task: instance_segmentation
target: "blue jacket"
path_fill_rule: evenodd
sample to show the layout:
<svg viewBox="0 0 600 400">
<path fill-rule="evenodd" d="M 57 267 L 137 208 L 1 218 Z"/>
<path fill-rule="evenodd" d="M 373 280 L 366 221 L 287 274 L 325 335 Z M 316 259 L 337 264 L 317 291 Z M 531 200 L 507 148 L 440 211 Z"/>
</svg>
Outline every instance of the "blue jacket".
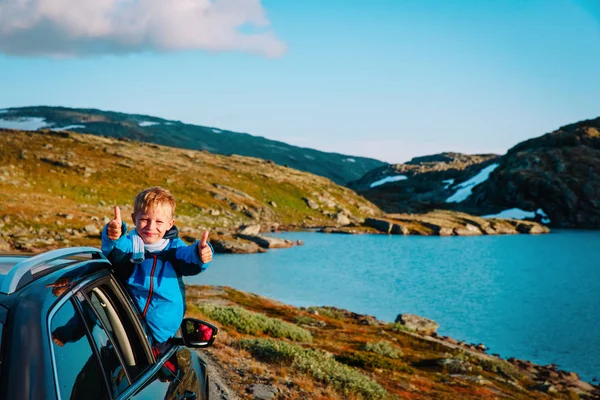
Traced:
<svg viewBox="0 0 600 400">
<path fill-rule="evenodd" d="M 133 242 L 131 234 L 125 234 L 127 228 L 123 222 L 121 238 L 113 241 L 107 237 L 107 224 L 104 228 L 102 234 L 102 251 L 112 264 L 116 276 L 126 287 L 138 307 L 140 314 L 146 321 L 152 335 L 157 343 L 164 343 L 175 334 L 181 324 L 185 311 L 185 286 L 181 276 L 195 275 L 206 269 L 210 263 L 203 264 L 198 253 L 198 241 L 189 246 L 179 238 L 177 229 L 174 225 L 165 235 L 163 239 L 170 239 L 166 249 L 155 253 L 145 252 L 144 261 L 140 264 L 134 264 L 130 261 L 133 251 Z"/>
</svg>

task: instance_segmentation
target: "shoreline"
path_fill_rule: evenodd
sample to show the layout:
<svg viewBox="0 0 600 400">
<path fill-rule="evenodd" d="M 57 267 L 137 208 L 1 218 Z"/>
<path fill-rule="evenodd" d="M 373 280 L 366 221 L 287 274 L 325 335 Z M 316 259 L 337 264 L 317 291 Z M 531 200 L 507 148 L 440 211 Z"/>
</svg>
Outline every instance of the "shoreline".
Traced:
<svg viewBox="0 0 600 400">
<path fill-rule="evenodd" d="M 336 358 L 366 373 L 384 386 L 388 392 L 403 398 L 420 390 L 399 382 L 421 382 L 426 379 L 433 386 L 441 385 L 437 390 L 446 391 L 458 386 L 475 391 L 490 390 L 490 394 L 500 391 L 507 395 L 513 390 L 516 399 L 525 394 L 537 394 L 558 398 L 578 398 L 587 399 L 600 398 L 600 386 L 581 380 L 577 373 L 563 370 L 554 365 L 539 365 L 512 357 L 506 359 L 486 352 L 484 344 L 467 344 L 446 336 L 439 336 L 425 324 L 423 330 L 417 325 L 380 321 L 373 317 L 334 307 L 297 307 L 251 293 L 238 290 L 228 286 L 186 285 L 188 293 L 188 311 L 193 315 L 212 321 L 225 331 L 223 342 L 213 350 L 212 354 L 226 362 L 229 357 L 220 353 L 230 354 L 238 343 L 251 337 L 266 338 L 269 334 L 256 334 L 238 331 L 239 327 L 220 319 L 218 310 L 240 308 L 308 330 L 313 335 L 312 343 L 298 344 L 302 347 L 326 350 Z M 402 351 L 403 356 L 396 359 L 385 356 L 377 357 L 364 350 L 366 344 L 373 340 L 387 342 Z M 235 383 L 237 377 L 233 376 L 229 378 Z M 426 318 L 416 317 L 431 323 Z M 446 377 L 439 382 L 440 375 Z M 373 363 L 379 366 L 373 370 Z"/>
</svg>

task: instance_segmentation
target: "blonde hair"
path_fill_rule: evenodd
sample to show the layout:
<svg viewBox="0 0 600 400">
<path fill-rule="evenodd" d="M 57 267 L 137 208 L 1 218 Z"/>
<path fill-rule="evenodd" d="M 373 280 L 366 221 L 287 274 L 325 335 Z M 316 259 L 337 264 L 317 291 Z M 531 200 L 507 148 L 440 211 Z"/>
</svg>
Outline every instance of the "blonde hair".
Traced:
<svg viewBox="0 0 600 400">
<path fill-rule="evenodd" d="M 134 216 L 141 212 L 146 212 L 151 209 L 161 205 L 169 205 L 171 208 L 171 217 L 174 217 L 175 207 L 175 202 L 174 198 L 169 191 L 160 187 L 156 186 L 145 189 L 136 195 L 134 202 Z"/>
</svg>

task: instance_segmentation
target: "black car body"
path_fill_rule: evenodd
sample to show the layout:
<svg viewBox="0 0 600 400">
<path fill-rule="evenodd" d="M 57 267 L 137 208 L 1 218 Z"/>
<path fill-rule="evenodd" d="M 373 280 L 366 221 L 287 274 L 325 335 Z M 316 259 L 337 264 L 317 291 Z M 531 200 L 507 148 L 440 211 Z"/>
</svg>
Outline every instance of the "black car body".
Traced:
<svg viewBox="0 0 600 400">
<path fill-rule="evenodd" d="M 71 248 L 51 251 L 33 257 L 0 255 L 0 399 L 126 399 L 208 399 L 208 381 L 205 364 L 190 347 L 205 347 L 212 344 L 217 329 L 198 320 L 186 319 L 182 327 L 187 326 L 182 338 L 174 339 L 172 345 L 159 349 L 153 346 L 145 323 L 127 292 L 114 275 L 109 262 L 97 248 Z M 208 336 L 197 336 L 200 327 L 208 331 Z"/>
</svg>

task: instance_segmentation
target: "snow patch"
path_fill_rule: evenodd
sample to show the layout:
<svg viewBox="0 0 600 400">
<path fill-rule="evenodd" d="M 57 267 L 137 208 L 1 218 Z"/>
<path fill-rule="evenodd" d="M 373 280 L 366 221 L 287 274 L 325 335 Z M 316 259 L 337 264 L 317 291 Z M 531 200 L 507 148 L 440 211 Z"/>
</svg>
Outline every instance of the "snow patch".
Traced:
<svg viewBox="0 0 600 400">
<path fill-rule="evenodd" d="M 70 130 L 80 128 L 85 128 L 85 126 L 83 125 L 71 125 L 63 127 L 55 128 L 50 129 L 53 131 L 57 131 Z"/>
<path fill-rule="evenodd" d="M 517 208 L 511 208 L 513 209 L 508 209 L 496 214 L 481 216 L 484 218 L 517 219 L 519 220 L 526 219 L 535 219 L 537 215 L 541 216 L 541 223 L 547 224 L 551 222 L 550 218 L 547 215 L 541 208 L 535 211 L 525 211 L 521 209 Z"/>
<path fill-rule="evenodd" d="M 447 189 L 454 184 L 455 179 L 450 179 L 446 180 L 443 180 L 442 183 L 445 183 L 444 189 Z"/>
<path fill-rule="evenodd" d="M 356 162 L 356 160 L 352 158 L 347 158 L 342 161 L 348 162 L 352 162 L 352 163 Z"/>
<path fill-rule="evenodd" d="M 484 182 L 488 179 L 490 174 L 500 165 L 495 163 L 481 170 L 477 175 L 466 181 L 456 186 L 458 189 L 453 195 L 446 199 L 446 203 L 456 202 L 457 203 L 461 202 L 468 198 L 472 193 L 472 189 L 476 186 Z"/>
<path fill-rule="evenodd" d="M 158 122 L 146 121 L 142 121 L 137 124 L 142 127 L 146 127 L 161 124 Z"/>
<path fill-rule="evenodd" d="M 305 153 L 304 157 L 310 160 L 314 160 L 315 158 L 313 156 L 307 155 Z"/>
<path fill-rule="evenodd" d="M 215 133 L 222 133 L 222 131 L 218 129 L 214 129 L 213 127 L 212 131 Z"/>
<path fill-rule="evenodd" d="M 165 125 L 174 125 L 174 123 L 172 122 L 166 122 Z"/>
<path fill-rule="evenodd" d="M 9 111 L 6 109 L 0 109 L 0 114 L 6 113 Z"/>
<path fill-rule="evenodd" d="M 398 175 L 396 176 L 389 176 L 374 182 L 370 184 L 370 188 L 371 188 L 382 185 L 386 183 L 399 181 L 404 180 L 408 178 L 404 175 Z"/>
<path fill-rule="evenodd" d="M 7 120 L 0 118 L 0 128 L 8 129 L 25 130 L 34 131 L 39 129 L 48 127 L 52 125 L 45 122 L 45 119 L 40 117 L 19 117 L 21 118 Z"/>
</svg>

